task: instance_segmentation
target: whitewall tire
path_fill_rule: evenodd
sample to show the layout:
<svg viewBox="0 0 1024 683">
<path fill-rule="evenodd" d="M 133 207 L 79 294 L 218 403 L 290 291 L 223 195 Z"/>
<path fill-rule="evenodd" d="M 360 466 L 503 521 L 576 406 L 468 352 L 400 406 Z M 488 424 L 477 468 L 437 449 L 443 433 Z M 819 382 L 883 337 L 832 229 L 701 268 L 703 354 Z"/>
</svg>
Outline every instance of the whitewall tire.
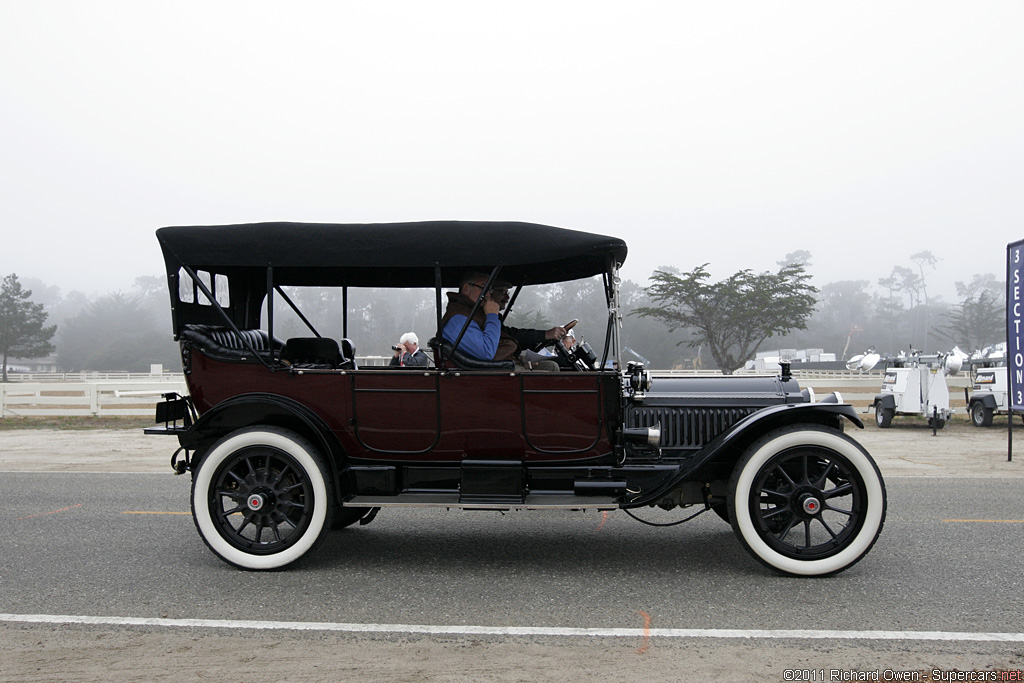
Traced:
<svg viewBox="0 0 1024 683">
<path fill-rule="evenodd" d="M 852 439 L 838 431 L 814 425 L 798 425 L 775 430 L 752 444 L 737 464 L 730 481 L 729 514 L 734 531 L 745 548 L 761 563 L 784 574 L 807 576 L 823 576 L 843 571 L 859 561 L 872 547 L 881 531 L 886 513 L 886 494 L 883 480 L 875 463 L 864 449 Z"/>
<path fill-rule="evenodd" d="M 310 443 L 293 432 L 275 427 L 250 427 L 228 434 L 215 444 L 203 459 L 193 477 L 192 508 L 194 522 L 205 543 L 223 560 L 238 567 L 255 570 L 275 569 L 294 562 L 321 542 L 330 526 L 334 505 L 333 489 L 329 484 L 328 469 L 322 457 Z"/>
</svg>

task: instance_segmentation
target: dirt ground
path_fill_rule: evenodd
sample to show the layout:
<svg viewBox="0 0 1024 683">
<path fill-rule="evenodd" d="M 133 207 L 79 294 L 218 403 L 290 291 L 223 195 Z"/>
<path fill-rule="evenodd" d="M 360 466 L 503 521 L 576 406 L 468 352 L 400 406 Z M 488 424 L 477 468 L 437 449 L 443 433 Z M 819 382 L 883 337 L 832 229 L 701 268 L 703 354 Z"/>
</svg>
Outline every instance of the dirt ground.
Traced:
<svg viewBox="0 0 1024 683">
<path fill-rule="evenodd" d="M 99 683 L 111 681 L 214 681 L 249 683 L 292 681 L 419 683 L 426 680 L 449 683 L 525 682 L 578 683 L 600 681 L 644 683 L 893 680 L 924 681 L 1017 680 L 1024 665 L 1024 649 L 1001 643 L 906 643 L 882 641 L 838 644 L 833 641 L 796 642 L 699 639 L 568 638 L 446 637 L 217 633 L 167 629 L 131 631 L 90 627 L 43 628 L 0 625 L 0 639 L 5 651 L 0 663 L 0 676 L 4 681 Z M 956 671 L 1011 672 L 1006 678 L 956 677 Z"/>
<path fill-rule="evenodd" d="M 948 642 L 815 642 L 812 647 L 793 641 L 604 638 L 446 637 L 275 632 L 245 633 L 235 630 L 176 628 L 48 625 L 0 622 L 0 681 L 246 681 L 520 681 L 762 681 L 813 680 L 793 676 L 818 672 L 830 680 L 853 680 L 857 672 L 891 677 L 887 680 L 970 680 L 944 677 L 951 671 L 1007 669 L 1017 676 L 1024 665 L 1024 644 Z M 935 436 L 922 422 L 896 422 L 892 428 L 880 431 L 872 422 L 865 430 L 848 430 L 874 456 L 885 477 L 1024 477 L 1024 427 L 1018 427 L 1020 454 L 1008 463 L 1006 419 L 992 428 L 980 429 L 953 421 Z M 169 460 L 177 445 L 174 438 L 143 435 L 140 429 L 57 430 L 53 429 L 0 430 L 0 471 L 170 472 Z M 829 678 L 834 670 L 846 678 Z"/>
</svg>

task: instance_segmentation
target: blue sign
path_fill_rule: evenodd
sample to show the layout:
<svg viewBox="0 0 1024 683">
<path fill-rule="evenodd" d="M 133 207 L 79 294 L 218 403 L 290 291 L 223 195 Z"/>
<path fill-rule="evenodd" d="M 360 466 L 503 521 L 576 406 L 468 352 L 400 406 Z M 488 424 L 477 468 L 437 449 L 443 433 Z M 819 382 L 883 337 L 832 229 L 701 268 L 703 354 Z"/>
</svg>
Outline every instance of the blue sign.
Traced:
<svg viewBox="0 0 1024 683">
<path fill-rule="evenodd" d="M 1024 411 L 1024 239 L 1007 245 L 1007 358 L 1010 392 L 1010 408 L 1015 411 Z"/>
</svg>

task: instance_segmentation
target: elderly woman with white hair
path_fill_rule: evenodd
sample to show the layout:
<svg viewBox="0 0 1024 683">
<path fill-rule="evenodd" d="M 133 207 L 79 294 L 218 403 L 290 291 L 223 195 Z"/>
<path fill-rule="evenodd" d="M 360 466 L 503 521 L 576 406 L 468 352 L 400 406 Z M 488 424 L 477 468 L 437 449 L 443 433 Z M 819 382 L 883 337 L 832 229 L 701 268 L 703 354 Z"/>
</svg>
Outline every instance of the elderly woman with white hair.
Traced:
<svg viewBox="0 0 1024 683">
<path fill-rule="evenodd" d="M 428 366 L 428 356 L 418 347 L 418 338 L 416 334 L 412 332 L 407 332 L 401 336 L 399 343 L 392 347 L 395 353 L 389 364 L 389 367 L 424 367 Z"/>
</svg>

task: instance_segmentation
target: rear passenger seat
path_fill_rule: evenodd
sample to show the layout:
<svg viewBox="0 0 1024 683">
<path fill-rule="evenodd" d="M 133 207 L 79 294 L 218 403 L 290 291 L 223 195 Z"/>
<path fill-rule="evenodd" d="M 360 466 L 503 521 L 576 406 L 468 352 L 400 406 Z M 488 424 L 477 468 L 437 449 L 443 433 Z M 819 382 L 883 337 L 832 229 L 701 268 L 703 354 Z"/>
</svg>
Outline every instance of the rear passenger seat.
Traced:
<svg viewBox="0 0 1024 683">
<path fill-rule="evenodd" d="M 281 359 L 296 368 L 320 369 L 334 369 L 340 367 L 343 359 L 338 343 L 333 338 L 319 337 L 297 337 L 288 339 L 281 353 Z"/>
<path fill-rule="evenodd" d="M 271 343 L 266 332 L 260 329 L 251 329 L 235 331 L 230 328 L 208 325 L 195 324 L 185 326 L 181 333 L 180 338 L 197 347 L 206 355 L 217 360 L 258 363 L 262 357 L 265 361 L 272 361 L 278 358 L 284 345 L 276 337 Z M 259 357 L 254 357 L 250 346 L 256 351 Z"/>
</svg>

